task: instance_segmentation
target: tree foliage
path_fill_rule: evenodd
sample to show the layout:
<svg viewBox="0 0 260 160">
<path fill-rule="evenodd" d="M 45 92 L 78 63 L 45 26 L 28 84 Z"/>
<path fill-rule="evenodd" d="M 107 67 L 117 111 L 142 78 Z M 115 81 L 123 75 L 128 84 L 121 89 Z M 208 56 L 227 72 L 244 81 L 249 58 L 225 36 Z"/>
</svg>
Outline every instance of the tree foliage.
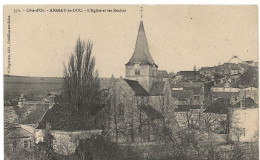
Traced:
<svg viewBox="0 0 260 160">
<path fill-rule="evenodd" d="M 238 84 L 241 85 L 248 87 L 258 87 L 258 68 L 251 66 L 250 66 L 246 72 L 242 75 L 241 76 L 239 79 Z"/>
<path fill-rule="evenodd" d="M 99 88 L 100 88 L 99 84 L 98 73 L 95 69 L 95 57 L 92 56 L 92 51 L 93 43 L 89 41 L 87 42 L 83 41 L 79 38 L 78 38 L 74 51 L 71 55 L 68 64 L 64 65 L 63 88 L 63 97 L 65 101 L 71 105 L 76 113 L 81 114 L 87 115 L 90 113 L 92 104 L 98 102 L 100 97 L 99 92 Z"/>
<path fill-rule="evenodd" d="M 82 140 L 80 141 L 78 146 L 73 157 L 74 159 L 85 160 L 140 160 L 143 159 L 130 148 L 132 147 L 125 147 L 121 146 L 117 143 L 108 141 L 104 137 L 100 136 L 96 136 L 98 137 L 92 137 L 88 139 Z"/>
</svg>

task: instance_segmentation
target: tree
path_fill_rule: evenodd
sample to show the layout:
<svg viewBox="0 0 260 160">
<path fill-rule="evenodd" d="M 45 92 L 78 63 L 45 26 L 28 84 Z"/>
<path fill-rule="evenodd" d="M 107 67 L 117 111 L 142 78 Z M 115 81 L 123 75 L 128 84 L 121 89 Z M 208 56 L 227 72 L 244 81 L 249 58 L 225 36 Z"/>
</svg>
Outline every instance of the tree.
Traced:
<svg viewBox="0 0 260 160">
<path fill-rule="evenodd" d="M 208 139 L 210 139 L 210 130 L 212 125 L 216 120 L 217 122 L 217 118 L 214 118 L 212 114 L 213 113 L 209 113 L 207 114 L 206 114 L 204 119 L 206 128 L 208 133 Z"/>
<path fill-rule="evenodd" d="M 189 130 L 187 130 L 189 134 L 191 127 L 192 122 L 191 124 L 192 119 L 191 118 L 193 113 L 192 112 L 189 108 L 186 112 L 185 110 L 186 119 L 187 123 L 187 128 Z"/>
<path fill-rule="evenodd" d="M 258 68 L 251 66 L 250 66 L 246 72 L 242 75 L 241 76 L 238 81 L 239 86 L 240 85 L 243 85 L 247 87 L 256 87 L 257 89 L 258 85 Z"/>
<path fill-rule="evenodd" d="M 87 43 L 78 38 L 74 51 L 71 55 L 67 67 L 64 63 L 63 87 L 63 94 L 64 101 L 68 103 L 72 106 L 74 111 L 79 114 L 88 115 L 90 114 L 92 104 L 99 102 L 100 95 L 99 94 L 100 90 L 100 86 L 98 77 L 98 73 L 95 69 L 95 57 L 91 57 L 92 51 L 93 43 L 89 41 Z"/>
<path fill-rule="evenodd" d="M 51 133 L 49 128 L 48 127 L 44 136 L 44 140 L 42 144 L 41 142 L 39 145 L 40 148 L 44 150 L 47 155 L 49 159 L 53 159 L 53 154 L 54 152 L 53 147 L 53 143 L 54 137 Z"/>
</svg>

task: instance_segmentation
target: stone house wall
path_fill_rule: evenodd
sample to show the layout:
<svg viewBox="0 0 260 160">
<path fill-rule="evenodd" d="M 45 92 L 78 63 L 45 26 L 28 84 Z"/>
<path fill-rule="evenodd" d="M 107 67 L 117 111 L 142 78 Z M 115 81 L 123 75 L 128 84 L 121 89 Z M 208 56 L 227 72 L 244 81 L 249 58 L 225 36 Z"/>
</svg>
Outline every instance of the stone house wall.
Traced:
<svg viewBox="0 0 260 160">
<path fill-rule="evenodd" d="M 164 114 L 169 123 L 175 118 L 174 115 L 173 99 L 171 95 L 171 90 L 169 86 L 163 89 L 165 94 L 158 96 L 136 96 L 132 89 L 128 85 L 123 79 L 120 79 L 116 82 L 114 87 L 110 89 L 108 98 L 110 111 L 110 121 L 109 125 L 111 138 L 112 136 L 115 141 L 116 134 L 118 134 L 118 138 L 119 142 L 124 142 L 153 140 L 157 139 L 155 133 L 160 129 L 155 125 L 154 121 L 148 120 L 147 114 L 139 108 L 143 105 L 147 106 L 150 105 L 156 110 Z M 123 107 L 123 113 L 121 112 Z"/>
<path fill-rule="evenodd" d="M 158 68 L 148 65 L 140 65 L 139 67 L 131 66 L 126 66 L 126 78 L 129 79 L 138 81 L 148 93 L 152 85 L 152 83 L 155 78 L 156 73 L 157 69 Z M 138 69 L 140 70 L 140 75 L 135 75 L 135 70 Z"/>
<path fill-rule="evenodd" d="M 76 148 L 79 143 L 79 140 L 83 139 L 87 139 L 92 137 L 93 136 L 101 135 L 102 130 L 95 130 L 77 131 L 70 131 L 72 132 L 66 131 L 60 131 L 56 130 L 58 131 L 51 131 L 51 133 L 54 137 L 53 148 L 55 152 L 63 155 L 67 155 L 75 152 Z"/>
<path fill-rule="evenodd" d="M 259 114 L 259 109 L 257 108 L 237 108 L 233 110 L 233 116 L 232 114 L 233 120 L 231 130 L 232 136 L 232 140 L 234 141 L 249 142 L 254 141 L 258 141 L 258 128 L 259 130 L 258 121 L 259 117 L 258 112 Z"/>
</svg>

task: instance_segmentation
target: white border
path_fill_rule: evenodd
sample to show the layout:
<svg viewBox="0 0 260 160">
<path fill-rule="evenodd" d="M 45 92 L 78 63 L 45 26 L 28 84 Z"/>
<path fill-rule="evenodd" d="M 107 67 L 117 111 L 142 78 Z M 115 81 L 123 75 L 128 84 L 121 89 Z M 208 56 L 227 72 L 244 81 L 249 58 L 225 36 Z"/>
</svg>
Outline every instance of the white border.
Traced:
<svg viewBox="0 0 260 160">
<path fill-rule="evenodd" d="M 0 3 L 1 4 L 0 11 L 0 15 L 2 19 L 2 21 L 0 27 L 0 38 L 1 48 L 2 54 L 3 52 L 3 5 L 18 4 L 34 4 L 38 5 L 43 4 L 133 4 L 131 5 L 138 4 L 170 4 L 189 5 L 187 4 L 202 5 L 259 5 L 260 1 L 258 0 L 175 0 L 171 1 L 163 0 L 148 0 L 150 1 L 144 0 L 120 0 L 122 1 L 114 0 L 62 0 L 64 1 L 56 0 L 22 0 L 24 1 L 18 0 L 1 0 Z M 4 93 L 3 87 L 3 53 L 0 57 L 0 67 L 1 65 L 0 75 L 2 76 L 0 79 L 0 87 L 2 90 L 2 92 L 0 92 L 0 101 L 2 108 L 0 112 L 0 135 L 2 135 L 0 141 L 1 141 L 0 146 L 0 155 L 1 155 L 0 159 L 4 159 L 4 129 L 3 131 L 4 125 L 4 118 L 3 111 L 4 113 L 3 104 L 3 91 Z M 258 12 L 258 29 L 259 27 L 259 10 Z M 259 36 L 259 30 L 258 32 L 258 38 Z M 259 51 L 259 46 L 258 48 L 258 53 Z M 259 62 L 259 58 L 258 56 L 258 60 Z M 259 44 L 259 39 L 258 42 Z"/>
</svg>

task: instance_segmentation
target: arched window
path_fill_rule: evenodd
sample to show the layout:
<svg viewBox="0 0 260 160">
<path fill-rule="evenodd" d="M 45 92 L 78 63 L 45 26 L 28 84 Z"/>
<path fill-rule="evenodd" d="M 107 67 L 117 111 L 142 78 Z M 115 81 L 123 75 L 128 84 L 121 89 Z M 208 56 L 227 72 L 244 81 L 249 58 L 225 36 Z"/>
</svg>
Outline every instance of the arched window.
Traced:
<svg viewBox="0 0 260 160">
<path fill-rule="evenodd" d="M 123 104 L 120 103 L 118 106 L 118 112 L 119 116 L 123 116 L 124 114 L 124 108 Z"/>
<path fill-rule="evenodd" d="M 140 70 L 138 69 L 135 70 L 135 75 L 140 75 Z"/>
</svg>

